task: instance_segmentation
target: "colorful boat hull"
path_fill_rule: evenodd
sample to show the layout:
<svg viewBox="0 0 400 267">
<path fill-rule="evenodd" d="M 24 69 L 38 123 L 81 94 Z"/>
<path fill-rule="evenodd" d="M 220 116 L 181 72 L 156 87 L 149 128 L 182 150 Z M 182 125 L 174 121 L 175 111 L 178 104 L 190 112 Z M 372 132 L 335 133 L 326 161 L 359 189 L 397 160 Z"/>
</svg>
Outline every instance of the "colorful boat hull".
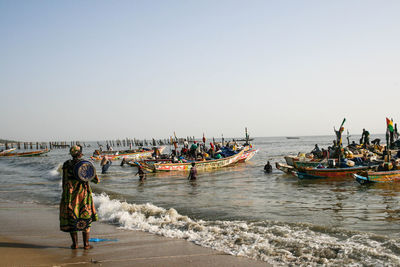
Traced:
<svg viewBox="0 0 400 267">
<path fill-rule="evenodd" d="M 12 148 L 10 149 L 4 150 L 0 152 L 0 155 L 3 155 L 11 152 L 15 150 L 16 150 L 16 148 Z"/>
<path fill-rule="evenodd" d="M 8 153 L 0 155 L 0 157 L 30 157 L 39 156 L 47 153 L 51 150 L 47 149 L 42 150 L 32 151 L 26 152 L 12 153 Z"/>
<path fill-rule="evenodd" d="M 360 167 L 338 168 L 301 168 L 296 172 L 296 176 L 300 179 L 317 179 L 338 178 L 351 178 L 355 177 L 353 175 L 367 170 L 371 167 L 365 166 Z"/>
<path fill-rule="evenodd" d="M 225 167 L 237 163 L 245 151 L 240 151 L 240 152 L 230 157 L 220 159 L 203 161 L 196 161 L 196 168 L 198 171 L 202 171 L 215 169 Z M 190 161 L 186 163 L 153 163 L 155 164 L 145 166 L 145 170 L 152 170 L 153 172 L 172 171 L 189 171 L 192 166 Z M 140 162 L 139 162 L 139 164 L 145 164 Z"/>
<path fill-rule="evenodd" d="M 149 150 L 147 151 L 135 152 L 131 153 L 111 154 L 104 154 L 96 156 L 92 156 L 91 159 L 94 160 L 102 160 L 102 159 L 105 155 L 110 160 L 120 160 L 124 159 L 133 160 L 139 160 L 152 157 L 154 150 Z M 166 147 L 160 147 L 159 150 L 161 154 L 165 148 Z"/>
<path fill-rule="evenodd" d="M 252 158 L 254 157 L 254 156 L 258 151 L 258 149 L 249 149 L 251 150 L 244 151 L 244 152 L 238 161 L 239 163 L 243 162 L 247 162 L 248 161 Z"/>
<path fill-rule="evenodd" d="M 395 170 L 393 171 L 378 171 L 380 172 L 375 171 L 371 171 L 359 174 L 355 174 L 354 177 L 358 183 L 362 184 L 369 183 L 377 183 L 396 182 L 400 182 L 400 170 Z"/>
</svg>

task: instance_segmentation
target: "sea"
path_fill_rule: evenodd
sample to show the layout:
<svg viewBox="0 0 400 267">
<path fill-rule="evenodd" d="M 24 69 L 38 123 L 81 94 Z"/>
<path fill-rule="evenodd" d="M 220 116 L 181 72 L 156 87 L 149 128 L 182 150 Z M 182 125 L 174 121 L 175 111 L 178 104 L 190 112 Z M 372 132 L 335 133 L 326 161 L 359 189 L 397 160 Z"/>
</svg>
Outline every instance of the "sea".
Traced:
<svg viewBox="0 0 400 267">
<path fill-rule="evenodd" d="M 284 155 L 295 155 L 301 152 L 310 152 L 316 143 L 321 148 L 326 148 L 332 144 L 335 136 L 302 136 L 297 139 L 288 139 L 284 137 L 259 137 L 252 141 L 253 147 L 260 150 L 249 162 L 206 172 L 199 172 L 197 181 L 193 182 L 187 180 L 187 173 L 171 172 L 148 174 L 145 182 L 139 182 L 136 168 L 126 165 L 122 167 L 118 161 L 114 162 L 106 174 L 101 174 L 99 163 L 95 163 L 101 182 L 92 186 L 96 208 L 101 222 L 111 224 L 120 229 L 147 232 L 166 237 L 184 239 L 195 244 L 233 255 L 255 259 L 277 266 L 400 266 L 400 184 L 393 183 L 360 185 L 353 179 L 331 180 L 327 179 L 303 180 L 283 173 L 275 168 L 275 162 L 284 163 Z M 27 158 L 0 158 L 0 200 L 24 203 L 37 203 L 42 205 L 57 206 L 61 195 L 61 165 L 70 158 L 67 149 L 54 149 L 44 156 Z M 87 143 L 91 147 L 84 147 L 84 158 L 89 159 L 97 146 L 97 142 Z M 272 174 L 264 173 L 263 169 L 268 160 L 274 167 Z M 377 137 L 384 141 L 384 136 L 372 136 L 371 140 Z M 358 142 L 360 136 L 349 138 Z"/>
</svg>

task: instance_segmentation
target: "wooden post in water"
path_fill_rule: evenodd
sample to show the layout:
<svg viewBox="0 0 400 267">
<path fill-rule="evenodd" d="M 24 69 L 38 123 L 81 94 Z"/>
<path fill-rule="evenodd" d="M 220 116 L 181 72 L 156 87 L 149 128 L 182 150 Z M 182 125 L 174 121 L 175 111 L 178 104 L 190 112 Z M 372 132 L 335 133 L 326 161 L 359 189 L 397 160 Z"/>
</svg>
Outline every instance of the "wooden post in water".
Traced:
<svg viewBox="0 0 400 267">
<path fill-rule="evenodd" d="M 21 146 L 20 142 L 18 142 L 17 145 L 18 150 L 20 150 Z"/>
<path fill-rule="evenodd" d="M 31 141 L 30 144 L 30 149 L 33 149 L 33 145 Z"/>
</svg>

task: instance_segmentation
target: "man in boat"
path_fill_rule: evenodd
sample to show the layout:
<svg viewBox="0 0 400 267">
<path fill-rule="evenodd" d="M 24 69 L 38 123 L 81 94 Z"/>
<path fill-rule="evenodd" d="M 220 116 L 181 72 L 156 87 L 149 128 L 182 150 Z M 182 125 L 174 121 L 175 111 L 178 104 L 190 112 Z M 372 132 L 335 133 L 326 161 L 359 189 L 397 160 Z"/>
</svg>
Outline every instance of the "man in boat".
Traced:
<svg viewBox="0 0 400 267">
<path fill-rule="evenodd" d="M 272 173 L 272 168 L 273 170 L 272 166 L 268 160 L 267 163 L 264 167 L 264 171 L 267 173 Z"/>
<path fill-rule="evenodd" d="M 189 144 L 187 140 L 185 138 L 183 144 L 184 148 L 188 149 L 189 148 Z"/>
<path fill-rule="evenodd" d="M 194 141 L 190 148 L 190 153 L 193 158 L 196 159 L 197 157 L 196 153 L 198 146 L 196 141 Z"/>
<path fill-rule="evenodd" d="M 314 156 L 315 157 L 320 158 L 321 156 L 321 151 L 319 147 L 318 148 L 318 143 L 317 145 L 316 143 L 314 148 L 311 152 Z"/>
<path fill-rule="evenodd" d="M 98 217 L 92 197 L 92 191 L 89 182 L 84 182 L 79 179 L 74 172 L 76 164 L 81 161 L 82 153 L 82 148 L 76 145 L 71 147 L 70 152 L 72 159 L 63 163 L 62 190 L 63 188 L 60 204 L 60 231 L 69 232 L 72 240 L 71 249 L 78 249 L 78 231 L 82 231 L 83 241 L 85 250 L 92 248 L 89 243 L 89 235 L 91 223 L 98 220 Z M 96 174 L 92 180 L 95 184 L 99 182 L 99 179 Z"/>
<path fill-rule="evenodd" d="M 367 145 L 370 145 L 369 136 L 370 135 L 369 131 L 368 131 L 364 129 L 363 130 L 360 142 L 360 144 L 362 144 L 365 149 Z"/>
<path fill-rule="evenodd" d="M 188 178 L 190 180 L 196 180 L 197 178 L 197 170 L 195 164 L 195 162 L 193 162 L 191 163 L 192 167 L 190 170 Z"/>
</svg>

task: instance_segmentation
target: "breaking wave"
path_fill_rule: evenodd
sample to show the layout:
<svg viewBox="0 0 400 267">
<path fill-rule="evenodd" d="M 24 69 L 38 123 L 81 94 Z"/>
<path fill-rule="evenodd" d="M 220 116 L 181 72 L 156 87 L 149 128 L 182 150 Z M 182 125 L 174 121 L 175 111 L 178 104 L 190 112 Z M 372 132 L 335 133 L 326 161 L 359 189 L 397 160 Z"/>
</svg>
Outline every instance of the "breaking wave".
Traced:
<svg viewBox="0 0 400 267">
<path fill-rule="evenodd" d="M 137 205 L 110 199 L 108 195 L 104 194 L 93 196 L 98 212 L 101 221 L 115 224 L 124 229 L 143 231 L 171 238 L 185 239 L 201 246 L 207 247 L 233 255 L 246 257 L 267 262 L 276 266 L 285 265 L 313 266 L 318 265 L 341 266 L 381 266 L 400 265 L 400 240 L 374 234 L 313 225 L 304 223 L 292 224 L 273 221 L 213 221 L 195 220 L 180 214 L 174 208 L 166 209 L 148 203 Z"/>
</svg>

